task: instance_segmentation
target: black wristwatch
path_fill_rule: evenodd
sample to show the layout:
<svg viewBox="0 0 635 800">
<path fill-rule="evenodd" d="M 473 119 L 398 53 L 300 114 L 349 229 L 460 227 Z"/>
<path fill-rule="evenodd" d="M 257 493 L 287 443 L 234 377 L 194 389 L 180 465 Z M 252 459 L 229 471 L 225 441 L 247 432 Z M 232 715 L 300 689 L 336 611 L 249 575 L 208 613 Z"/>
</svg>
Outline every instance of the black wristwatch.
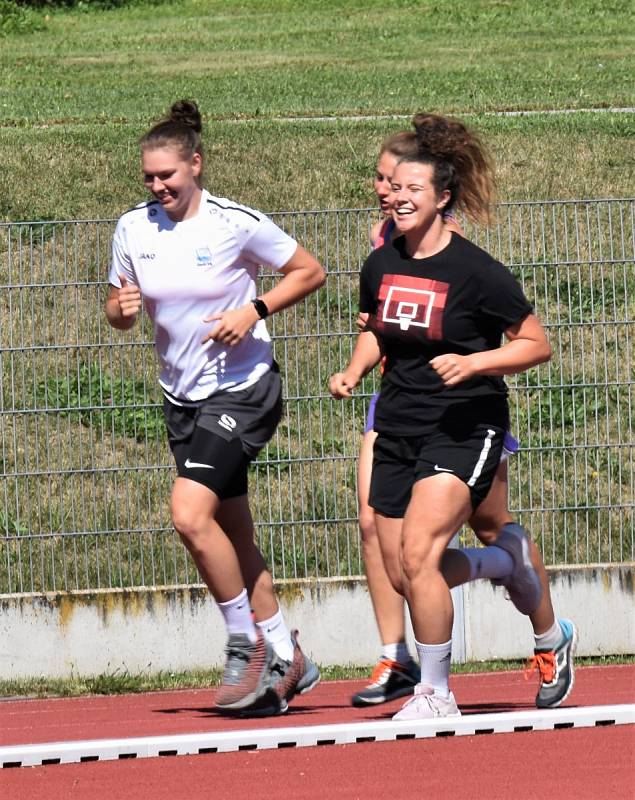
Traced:
<svg viewBox="0 0 635 800">
<path fill-rule="evenodd" d="M 263 300 L 258 298 L 251 300 L 251 301 L 255 308 L 260 319 L 265 319 L 269 314 L 269 310 L 267 306 Z"/>
</svg>

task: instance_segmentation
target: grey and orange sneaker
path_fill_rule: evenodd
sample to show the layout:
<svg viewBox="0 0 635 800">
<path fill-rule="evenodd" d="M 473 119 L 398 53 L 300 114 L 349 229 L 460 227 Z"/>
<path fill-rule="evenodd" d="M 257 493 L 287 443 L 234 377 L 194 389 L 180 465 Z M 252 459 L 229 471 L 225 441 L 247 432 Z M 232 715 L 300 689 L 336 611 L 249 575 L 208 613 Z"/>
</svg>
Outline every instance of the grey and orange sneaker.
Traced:
<svg viewBox="0 0 635 800">
<path fill-rule="evenodd" d="M 284 660 L 274 653 L 269 664 L 269 685 L 278 697 L 280 704 L 280 712 L 286 711 L 287 703 L 297 694 L 304 694 L 312 690 L 320 682 L 320 673 L 317 667 L 302 651 L 297 640 L 298 631 L 294 630 L 291 634 L 294 650 L 293 659 L 289 661 Z"/>
<path fill-rule="evenodd" d="M 269 667 L 272 657 L 272 650 L 270 645 L 264 638 L 261 631 L 257 628 L 257 640 L 253 644 L 245 633 L 231 634 L 226 645 L 226 661 L 222 681 L 215 700 L 215 708 L 222 712 L 234 713 L 254 705 L 269 689 Z"/>
<path fill-rule="evenodd" d="M 525 674 L 526 678 L 536 669 L 540 675 L 540 686 L 536 698 L 536 707 L 541 708 L 550 708 L 557 707 L 569 697 L 574 685 L 574 655 L 577 643 L 577 629 L 571 620 L 562 619 L 558 620 L 563 636 L 559 645 L 553 650 L 536 649 Z"/>
<path fill-rule="evenodd" d="M 352 697 L 351 701 L 353 706 L 358 707 L 380 704 L 412 694 L 420 679 L 420 667 L 411 659 L 406 665 L 382 656 L 372 673 L 370 683 L 363 689 Z"/>
</svg>

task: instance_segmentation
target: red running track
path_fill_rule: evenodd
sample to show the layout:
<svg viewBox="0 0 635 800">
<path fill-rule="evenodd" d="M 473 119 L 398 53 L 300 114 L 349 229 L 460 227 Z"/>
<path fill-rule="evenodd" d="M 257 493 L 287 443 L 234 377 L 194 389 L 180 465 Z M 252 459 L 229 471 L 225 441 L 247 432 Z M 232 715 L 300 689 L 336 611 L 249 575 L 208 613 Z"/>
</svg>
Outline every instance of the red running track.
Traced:
<svg viewBox="0 0 635 800">
<path fill-rule="evenodd" d="M 610 728 L 590 728 L 280 750 L 273 750 L 13 769 L 0 771 L 0 800 L 55 800 L 59 798 L 185 800 L 211 797 L 244 800 L 259 798 L 357 798 L 368 800 L 404 797 L 450 798 L 532 799 L 541 794 L 562 798 L 635 799 L 635 725 Z M 213 710 L 213 691 L 201 690 L 118 696 L 44 700 L 7 701 L 0 703 L 0 745 L 174 734 L 389 719 L 400 706 L 401 701 L 370 709 L 353 709 L 348 701 L 360 682 L 336 681 L 319 685 L 311 694 L 294 700 L 288 715 L 264 720 L 237 720 L 220 717 Z M 463 714 L 532 710 L 536 684 L 524 681 L 521 671 L 455 676 L 452 685 Z M 566 705 L 582 706 L 635 703 L 635 666 L 578 668 L 575 688 Z"/>
</svg>

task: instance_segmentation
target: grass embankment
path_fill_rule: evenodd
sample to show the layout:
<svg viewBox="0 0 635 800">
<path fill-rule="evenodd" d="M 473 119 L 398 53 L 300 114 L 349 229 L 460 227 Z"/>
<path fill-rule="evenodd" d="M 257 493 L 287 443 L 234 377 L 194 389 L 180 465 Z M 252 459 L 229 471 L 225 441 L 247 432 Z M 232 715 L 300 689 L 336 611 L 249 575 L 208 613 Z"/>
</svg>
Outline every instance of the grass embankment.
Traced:
<svg viewBox="0 0 635 800">
<path fill-rule="evenodd" d="M 137 6 L 107 11 L 51 11 L 42 31 L 4 37 L 0 60 L 0 150 L 7 191 L 0 193 L 0 220 L 22 220 L 113 217 L 143 196 L 139 180 L 137 139 L 178 97 L 195 97 L 207 116 L 208 184 L 212 190 L 266 210 L 348 207 L 374 203 L 369 186 L 378 144 L 385 135 L 408 124 L 407 120 L 285 122 L 274 119 L 295 116 L 407 115 L 424 108 L 468 117 L 490 143 L 498 168 L 502 200 L 621 196 L 631 192 L 634 158 L 632 117 L 617 114 L 563 115 L 501 119 L 482 115 L 503 110 L 575 109 L 635 105 L 629 64 L 633 43 L 630 4 L 621 0 L 505 3 L 494 0 L 459 0 L 450 7 L 439 3 L 313 0 L 298 5 L 284 0 L 229 2 L 218 0 L 189 0 L 179 3 Z"/>
<path fill-rule="evenodd" d="M 146 116 L 162 112 L 166 103 L 186 90 L 204 101 L 209 113 L 219 117 L 402 113 L 415 107 L 438 108 L 454 112 L 629 105 L 632 101 L 632 5 L 626 0 L 524 0 L 512 3 L 499 0 L 456 0 L 452 3 L 366 0 L 307 0 L 301 4 L 282 0 L 187 0 L 173 3 L 140 5 L 109 11 L 50 12 L 45 29 L 23 37 L 7 37 L 2 59 L 8 95 L 4 103 L 4 118 L 17 124 L 109 121 L 115 118 L 145 122 Z"/>
<path fill-rule="evenodd" d="M 407 120 L 387 121 L 287 122 L 280 121 L 246 122 L 210 121 L 206 130 L 207 160 L 206 184 L 212 192 L 267 211 L 374 206 L 371 182 L 378 146 L 385 136 L 408 125 Z M 101 126 L 79 123 L 57 128 L 0 128 L 0 151 L 5 173 L 12 176 L 7 195 L 0 195 L 0 218 L 6 221 L 60 219 L 114 218 L 146 196 L 140 181 L 137 142 L 147 124 L 114 123 Z M 634 123 L 627 115 L 586 115 L 512 118 L 488 117 L 468 118 L 488 143 L 496 163 L 500 200 L 568 199 L 631 196 L 635 164 Z"/>
</svg>

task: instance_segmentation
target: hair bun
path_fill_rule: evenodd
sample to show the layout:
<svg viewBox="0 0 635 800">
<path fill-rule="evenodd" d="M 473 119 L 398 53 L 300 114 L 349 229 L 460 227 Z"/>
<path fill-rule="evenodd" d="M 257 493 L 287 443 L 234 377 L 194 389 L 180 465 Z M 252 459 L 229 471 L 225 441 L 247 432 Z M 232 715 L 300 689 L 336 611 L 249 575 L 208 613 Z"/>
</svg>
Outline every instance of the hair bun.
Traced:
<svg viewBox="0 0 635 800">
<path fill-rule="evenodd" d="M 201 134 L 202 129 L 202 119 L 196 102 L 189 100 L 181 100 L 174 103 L 170 110 L 169 121 L 181 123 L 186 125 Z"/>
</svg>

